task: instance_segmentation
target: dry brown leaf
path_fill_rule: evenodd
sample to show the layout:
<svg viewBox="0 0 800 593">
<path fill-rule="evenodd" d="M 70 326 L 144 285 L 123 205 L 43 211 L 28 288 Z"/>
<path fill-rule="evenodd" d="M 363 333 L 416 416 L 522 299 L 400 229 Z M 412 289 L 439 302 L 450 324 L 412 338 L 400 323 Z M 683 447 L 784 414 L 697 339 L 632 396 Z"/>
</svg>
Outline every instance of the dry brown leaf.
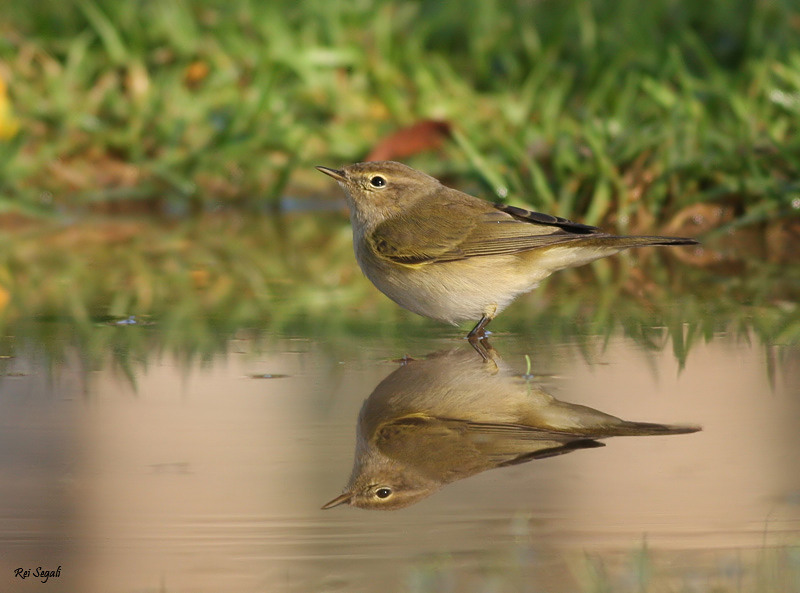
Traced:
<svg viewBox="0 0 800 593">
<path fill-rule="evenodd" d="M 439 149 L 450 136 L 451 126 L 449 122 L 437 120 L 422 120 L 410 126 L 402 128 L 382 139 L 370 152 L 365 158 L 364 161 L 378 161 L 403 159 L 421 152 Z"/>
</svg>

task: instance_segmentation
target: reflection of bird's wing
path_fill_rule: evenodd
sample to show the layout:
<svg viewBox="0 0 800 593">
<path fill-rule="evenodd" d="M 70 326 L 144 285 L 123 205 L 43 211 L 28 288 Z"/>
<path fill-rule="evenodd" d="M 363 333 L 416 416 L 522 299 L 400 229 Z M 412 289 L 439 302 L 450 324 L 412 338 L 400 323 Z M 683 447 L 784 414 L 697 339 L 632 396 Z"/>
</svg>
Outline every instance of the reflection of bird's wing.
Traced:
<svg viewBox="0 0 800 593">
<path fill-rule="evenodd" d="M 376 254 L 396 263 L 417 264 L 459 260 L 477 256 L 513 254 L 532 249 L 571 241 L 600 233 L 597 228 L 572 222 L 565 219 L 509 206 L 488 203 L 448 188 L 430 200 L 422 199 L 411 205 L 400 215 L 384 221 L 375 228 L 367 238 Z"/>
<path fill-rule="evenodd" d="M 466 423 L 454 421 L 443 422 L 435 418 L 421 415 L 412 415 L 392 420 L 382 425 L 378 430 L 375 437 L 375 445 L 383 454 L 420 473 L 437 481 L 446 482 L 480 472 L 491 467 L 471 442 L 464 437 Z"/>
<path fill-rule="evenodd" d="M 602 445 L 590 439 L 572 434 L 533 428 L 521 425 L 477 423 L 461 420 L 443 419 L 419 415 L 413 415 L 395 419 L 382 425 L 376 433 L 375 444 L 383 454 L 433 479 L 444 482 L 448 482 L 493 468 L 566 453 L 576 449 Z"/>
<path fill-rule="evenodd" d="M 554 444 L 554 446 L 530 452 L 498 463 L 496 467 L 505 467 L 519 464 L 534 460 L 547 458 L 565 454 L 581 449 L 604 447 L 604 443 L 586 438 L 582 438 L 558 445 Z"/>
<path fill-rule="evenodd" d="M 469 422 L 468 431 L 471 438 L 486 456 L 491 458 L 495 466 L 502 467 L 564 454 L 580 449 L 605 446 L 589 437 L 559 431 L 514 424 L 490 424 Z"/>
</svg>

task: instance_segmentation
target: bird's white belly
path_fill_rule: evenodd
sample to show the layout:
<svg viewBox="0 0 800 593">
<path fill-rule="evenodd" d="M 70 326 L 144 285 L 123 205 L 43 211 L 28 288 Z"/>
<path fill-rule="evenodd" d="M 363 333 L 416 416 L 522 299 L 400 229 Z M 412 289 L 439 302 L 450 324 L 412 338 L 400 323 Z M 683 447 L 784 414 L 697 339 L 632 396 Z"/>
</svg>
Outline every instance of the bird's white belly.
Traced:
<svg viewBox="0 0 800 593">
<path fill-rule="evenodd" d="M 507 307 L 518 295 L 535 287 L 539 279 L 513 274 L 504 275 L 497 272 L 506 268 L 516 268 L 519 262 L 514 256 L 499 256 L 497 257 L 473 258 L 462 261 L 445 262 L 405 266 L 388 262 L 374 262 L 361 268 L 365 274 L 382 292 L 401 306 L 420 315 L 451 323 L 457 323 L 468 320 L 476 321 L 486 314 L 492 317 Z"/>
</svg>

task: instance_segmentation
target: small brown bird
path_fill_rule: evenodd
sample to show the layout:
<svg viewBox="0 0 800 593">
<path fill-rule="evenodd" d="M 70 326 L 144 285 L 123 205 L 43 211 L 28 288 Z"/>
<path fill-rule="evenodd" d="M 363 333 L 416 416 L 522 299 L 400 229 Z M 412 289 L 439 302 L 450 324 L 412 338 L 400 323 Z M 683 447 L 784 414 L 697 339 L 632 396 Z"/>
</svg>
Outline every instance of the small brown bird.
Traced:
<svg viewBox="0 0 800 593">
<path fill-rule="evenodd" d="M 657 236 L 620 236 L 604 233 L 600 229 L 558 217 L 485 201 L 443 185 L 435 178 L 396 161 L 354 163 L 339 170 L 318 166 L 318 170 L 336 179 L 345 192 L 350 212 L 356 258 L 363 272 L 378 289 L 401 306 L 423 316 L 455 324 L 468 320 L 479 320 L 468 336 L 472 344 L 484 337 L 487 324 L 519 295 L 531 290 L 553 272 L 615 254 L 627 248 L 655 245 L 690 245 L 698 243 L 695 239 Z"/>
<path fill-rule="evenodd" d="M 354 466 L 349 482 L 343 493 L 321 507 L 327 509 L 342 504 L 368 509 L 393 510 L 414 504 L 450 483 L 495 468 L 505 467 L 603 445 L 596 440 L 618 436 L 674 435 L 698 431 L 701 427 L 689 425 L 671 425 L 627 421 L 589 407 L 557 400 L 539 385 L 514 374 L 490 347 L 487 351 L 490 363 L 482 363 L 471 351 L 461 348 L 416 360 L 410 360 L 383 380 L 364 403 L 358 418 Z"/>
</svg>

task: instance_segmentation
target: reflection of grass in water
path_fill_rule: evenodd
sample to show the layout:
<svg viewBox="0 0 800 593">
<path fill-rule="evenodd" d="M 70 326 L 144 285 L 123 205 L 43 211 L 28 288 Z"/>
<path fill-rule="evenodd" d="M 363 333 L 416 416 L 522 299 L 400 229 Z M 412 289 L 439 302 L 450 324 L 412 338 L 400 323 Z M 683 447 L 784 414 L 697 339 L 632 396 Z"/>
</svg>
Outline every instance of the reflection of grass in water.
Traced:
<svg viewBox="0 0 800 593">
<path fill-rule="evenodd" d="M 115 361 L 127 368 L 147 360 L 149 352 L 170 351 L 186 361 L 206 359 L 227 348 L 227 340 L 238 331 L 251 330 L 255 336 L 305 336 L 322 339 L 333 334 L 342 339 L 379 335 L 389 337 L 453 334 L 453 329 L 401 311 L 362 277 L 353 258 L 349 226 L 340 215 L 314 213 L 274 217 L 212 217 L 176 224 L 155 224 L 150 221 L 97 221 L 78 225 L 37 227 L 0 238 L 0 290 L 4 331 L 33 338 L 60 361 L 65 345 L 76 342 L 91 368 L 112 354 Z M 604 260 L 592 266 L 562 272 L 493 321 L 492 329 L 500 333 L 507 328 L 545 340 L 573 340 L 577 337 L 608 336 L 620 330 L 654 350 L 671 344 L 677 357 L 683 361 L 694 343 L 724 331 L 747 337 L 755 336 L 766 345 L 800 343 L 800 315 L 796 304 L 800 268 L 742 261 L 733 275 L 677 262 L 668 252 L 641 252 L 632 266 L 627 256 Z M 109 326 L 103 320 L 132 316 L 155 325 Z M 29 323 L 34 318 L 52 323 Z"/>
<path fill-rule="evenodd" d="M 788 593 L 800 590 L 800 545 L 780 545 L 754 549 L 694 550 L 655 550 L 645 545 L 629 551 L 604 551 L 580 553 L 560 552 L 528 545 L 523 537 L 520 542 L 506 553 L 471 556 L 468 563 L 458 556 L 440 554 L 420 559 L 410 571 L 406 581 L 409 591 L 416 593 L 432 593 L 443 588 L 484 592 L 533 590 L 578 591 L 582 593 L 741 593 L 745 592 Z"/>
<path fill-rule="evenodd" d="M 771 546 L 760 549 L 742 549 L 714 551 L 668 552 L 651 550 L 644 543 L 641 548 L 632 551 L 626 555 L 607 556 L 601 553 L 587 553 L 582 560 L 574 560 L 573 567 L 581 586 L 580 590 L 589 593 L 631 593 L 699 591 L 712 593 L 737 593 L 745 591 L 762 592 L 787 592 L 800 590 L 800 546 L 784 545 Z"/>
</svg>

